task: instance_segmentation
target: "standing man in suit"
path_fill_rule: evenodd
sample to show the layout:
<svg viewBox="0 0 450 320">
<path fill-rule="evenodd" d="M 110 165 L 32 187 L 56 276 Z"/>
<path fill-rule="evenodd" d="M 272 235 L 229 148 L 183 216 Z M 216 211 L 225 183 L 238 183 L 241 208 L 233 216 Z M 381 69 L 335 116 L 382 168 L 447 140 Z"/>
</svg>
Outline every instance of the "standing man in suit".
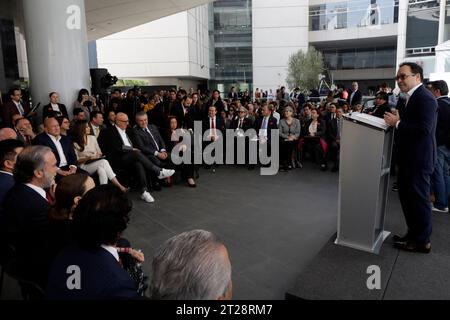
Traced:
<svg viewBox="0 0 450 320">
<path fill-rule="evenodd" d="M 21 99 L 22 95 L 20 88 L 12 88 L 9 92 L 9 96 L 12 99 L 3 106 L 3 127 L 13 127 L 12 119 L 13 115 L 18 114 L 24 117 L 28 116 L 30 111 L 29 106 L 23 103 Z"/>
<path fill-rule="evenodd" d="M 326 133 L 328 146 L 330 151 L 330 157 L 334 164 L 331 170 L 333 172 L 339 171 L 339 160 L 340 146 L 340 142 L 342 127 L 343 117 L 342 119 L 343 111 L 341 106 L 336 109 L 336 116 L 327 123 L 327 129 Z"/>
<path fill-rule="evenodd" d="M 358 105 L 356 104 L 361 104 L 362 100 L 362 94 L 360 90 L 357 88 L 359 87 L 357 82 L 356 81 L 352 83 L 352 90 L 348 97 L 348 99 L 347 101 L 351 107 Z"/>
<path fill-rule="evenodd" d="M 429 199 L 430 185 L 430 178 L 434 168 L 436 159 L 436 145 L 437 103 L 435 97 L 422 85 L 423 75 L 423 69 L 415 63 L 405 62 L 400 65 L 396 78 L 400 90 L 406 94 L 406 103 L 401 117 L 396 113 L 385 113 L 384 119 L 387 124 L 396 128 L 398 155 L 398 185 L 399 195 L 408 230 L 404 237 L 394 236 L 394 246 L 402 250 L 428 253 L 432 250 L 430 240 L 432 231 L 431 204 Z"/>
<path fill-rule="evenodd" d="M 437 100 L 438 106 L 438 116 L 436 132 L 437 154 L 437 162 L 432 177 L 432 185 L 435 197 L 435 202 L 432 209 L 433 211 L 449 213 L 448 204 L 450 193 L 450 100 L 447 95 L 449 91 L 446 82 L 441 80 L 431 82 L 431 91 Z"/>
<path fill-rule="evenodd" d="M 59 96 L 57 92 L 53 92 L 49 93 L 50 103 L 44 106 L 43 109 L 43 113 L 42 120 L 46 119 L 45 118 L 50 116 L 55 117 L 60 116 L 64 116 L 68 118 L 68 113 L 65 105 L 60 103 L 59 102 Z"/>
</svg>

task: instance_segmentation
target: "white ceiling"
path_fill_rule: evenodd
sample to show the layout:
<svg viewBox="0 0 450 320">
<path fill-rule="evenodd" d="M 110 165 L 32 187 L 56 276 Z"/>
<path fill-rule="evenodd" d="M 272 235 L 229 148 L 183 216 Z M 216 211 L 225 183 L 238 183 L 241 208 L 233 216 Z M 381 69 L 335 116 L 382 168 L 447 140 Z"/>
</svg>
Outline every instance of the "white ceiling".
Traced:
<svg viewBox="0 0 450 320">
<path fill-rule="evenodd" d="M 214 1 L 215 0 L 85 0 L 88 39 L 89 41 L 98 39 L 114 33 L 122 31 L 154 20 L 189 9 L 193 8 L 206 3 Z"/>
</svg>

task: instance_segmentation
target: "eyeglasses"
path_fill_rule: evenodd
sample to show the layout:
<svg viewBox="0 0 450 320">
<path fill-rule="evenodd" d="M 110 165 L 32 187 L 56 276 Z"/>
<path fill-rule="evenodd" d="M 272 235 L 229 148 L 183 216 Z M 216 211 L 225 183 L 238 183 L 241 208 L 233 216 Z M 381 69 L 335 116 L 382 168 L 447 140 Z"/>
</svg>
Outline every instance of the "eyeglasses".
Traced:
<svg viewBox="0 0 450 320">
<path fill-rule="evenodd" d="M 129 123 L 129 120 L 124 120 L 116 119 L 116 121 L 120 122 Z"/>
<path fill-rule="evenodd" d="M 394 78 L 397 80 L 402 79 L 400 80 L 404 80 L 408 77 L 410 76 L 414 76 L 417 74 L 412 73 L 414 74 L 409 74 L 405 75 L 405 74 L 398 75 Z"/>
</svg>

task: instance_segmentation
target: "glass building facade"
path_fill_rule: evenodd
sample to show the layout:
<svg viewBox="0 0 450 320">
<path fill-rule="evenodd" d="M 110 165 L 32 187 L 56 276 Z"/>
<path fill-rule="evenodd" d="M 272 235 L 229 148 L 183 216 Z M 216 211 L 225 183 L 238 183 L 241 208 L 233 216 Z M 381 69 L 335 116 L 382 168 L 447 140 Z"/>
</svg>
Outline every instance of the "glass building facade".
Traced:
<svg viewBox="0 0 450 320">
<path fill-rule="evenodd" d="M 440 1 L 436 0 L 410 0 L 409 4 L 407 22 L 407 34 L 406 41 L 407 55 L 414 55 L 415 53 L 424 54 L 434 54 L 434 48 L 438 43 L 439 24 L 440 6 Z"/>
<path fill-rule="evenodd" d="M 398 0 L 353 0 L 309 6 L 309 31 L 330 30 L 370 26 L 377 25 L 393 24 L 398 22 Z"/>
<path fill-rule="evenodd" d="M 322 51 L 324 58 L 326 67 L 330 70 L 373 69 L 380 68 L 391 68 L 396 66 L 396 47 L 376 47 L 374 48 L 368 48 L 336 49 L 327 49 Z"/>
<path fill-rule="evenodd" d="M 241 91 L 249 90 L 252 93 L 253 72 L 252 67 L 252 11 L 251 0 L 217 0 L 210 7 L 210 39 L 211 79 L 208 86 L 212 89 L 218 89 L 225 96 L 232 86 Z"/>
</svg>

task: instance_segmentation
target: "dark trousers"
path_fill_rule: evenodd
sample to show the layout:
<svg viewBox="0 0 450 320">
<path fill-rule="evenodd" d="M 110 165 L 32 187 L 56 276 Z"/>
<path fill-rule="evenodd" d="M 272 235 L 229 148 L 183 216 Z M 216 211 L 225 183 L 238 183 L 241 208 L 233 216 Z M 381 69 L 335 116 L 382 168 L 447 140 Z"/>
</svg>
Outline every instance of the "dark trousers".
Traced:
<svg viewBox="0 0 450 320">
<path fill-rule="evenodd" d="M 147 176 L 148 174 L 152 174 L 156 176 L 160 175 L 161 168 L 152 163 L 147 157 L 140 152 L 134 151 L 126 154 L 122 156 L 122 162 L 124 167 L 133 169 L 136 175 L 137 180 L 139 185 L 137 186 L 143 191 L 147 191 L 149 186 Z"/>
<path fill-rule="evenodd" d="M 305 137 L 304 141 L 303 150 L 303 155 L 305 152 L 309 153 L 314 156 L 316 162 L 320 164 L 326 164 L 326 160 L 325 155 L 322 148 L 319 137 Z"/>
<path fill-rule="evenodd" d="M 298 140 L 292 141 L 284 141 L 284 139 L 280 139 L 280 164 L 284 165 L 286 166 L 291 164 L 292 160 L 292 155 L 294 150 L 298 143 Z"/>
<path fill-rule="evenodd" d="M 412 239 L 410 240 L 420 244 L 424 244 L 429 243 L 432 231 L 432 219 L 431 206 L 429 197 L 430 185 L 430 174 L 419 171 L 404 170 L 401 166 L 399 166 L 398 173 L 398 184 L 399 196 L 402 208 L 408 228 L 408 236 Z"/>
<path fill-rule="evenodd" d="M 330 159 L 332 162 L 333 160 L 334 165 L 337 166 L 339 165 L 339 157 L 340 145 L 335 141 L 329 141 L 328 144 Z"/>
</svg>

